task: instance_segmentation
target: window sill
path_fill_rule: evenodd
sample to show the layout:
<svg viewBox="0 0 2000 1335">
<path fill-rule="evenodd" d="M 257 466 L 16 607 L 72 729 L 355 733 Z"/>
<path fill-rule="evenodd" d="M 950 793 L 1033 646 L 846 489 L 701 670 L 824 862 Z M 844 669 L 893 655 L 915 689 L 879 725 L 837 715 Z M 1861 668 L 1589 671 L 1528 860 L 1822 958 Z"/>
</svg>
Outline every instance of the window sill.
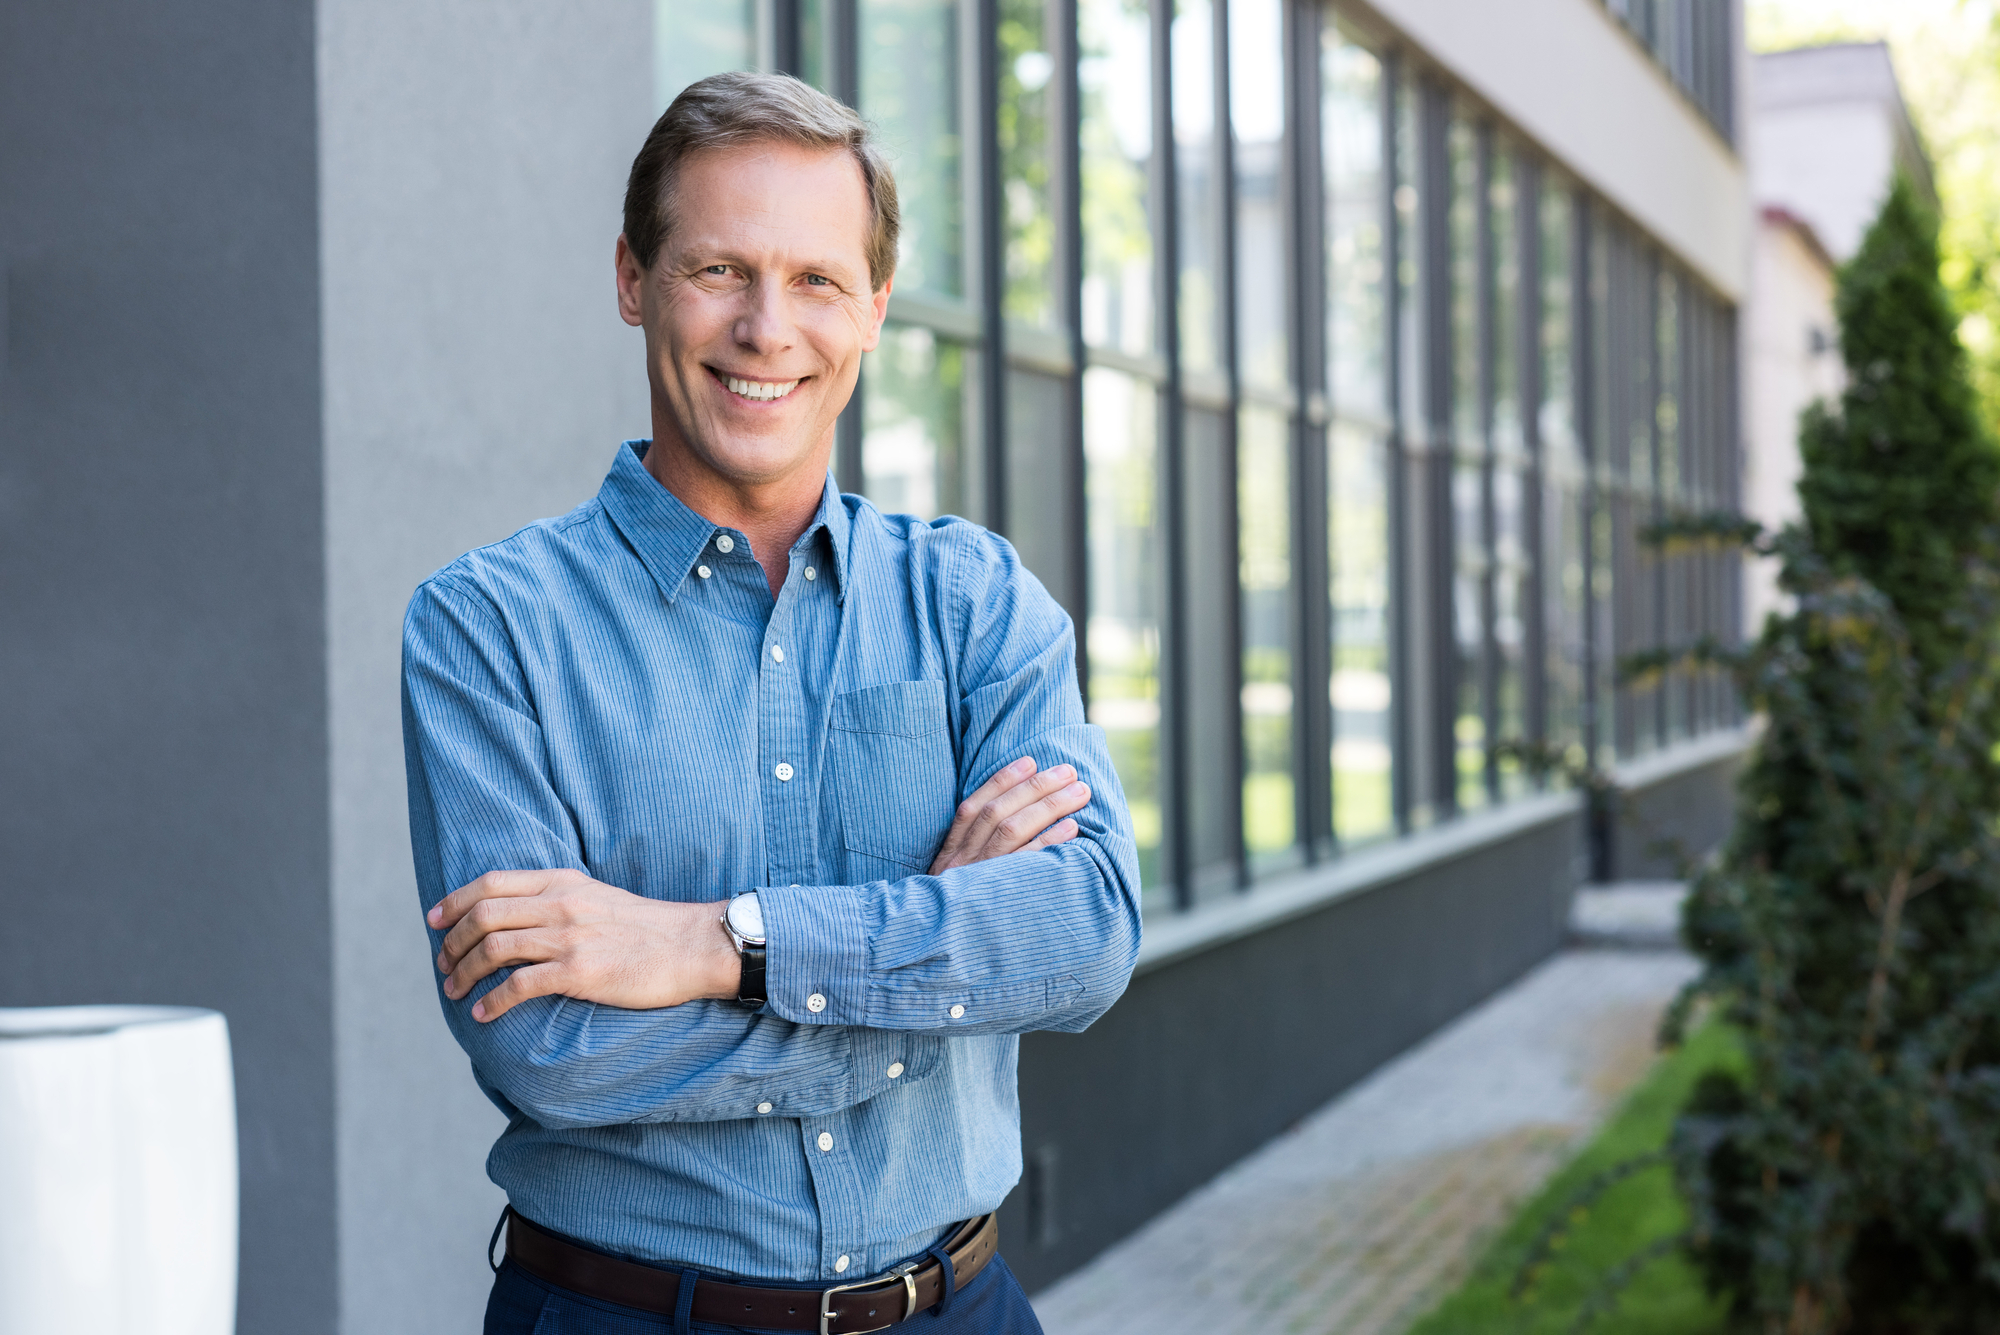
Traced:
<svg viewBox="0 0 2000 1335">
<path fill-rule="evenodd" d="M 1396 840 L 1368 845 L 1336 860 L 1264 882 L 1233 898 L 1183 912 L 1149 917 L 1134 974 L 1140 974 L 1304 916 L 1340 900 L 1389 884 L 1577 815 L 1581 795 L 1568 791 L 1527 797 Z M 1640 791 L 1745 750 L 1756 734 L 1747 726 L 1685 742 L 1615 769 L 1615 778 L 1627 791 Z"/>
</svg>

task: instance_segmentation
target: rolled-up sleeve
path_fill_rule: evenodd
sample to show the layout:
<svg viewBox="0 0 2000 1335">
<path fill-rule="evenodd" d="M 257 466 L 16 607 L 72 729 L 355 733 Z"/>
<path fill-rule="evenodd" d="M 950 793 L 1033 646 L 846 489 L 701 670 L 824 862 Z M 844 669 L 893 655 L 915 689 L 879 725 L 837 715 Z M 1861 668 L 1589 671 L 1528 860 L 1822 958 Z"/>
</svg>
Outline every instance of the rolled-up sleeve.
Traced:
<svg viewBox="0 0 2000 1335">
<path fill-rule="evenodd" d="M 1086 722 L 1076 674 L 1073 625 L 1002 539 L 965 525 L 939 572 L 955 718 L 960 800 L 1017 757 L 1031 755 L 1042 769 L 1067 762 L 1091 788 L 1091 802 L 1075 816 L 1080 833 L 1068 843 L 926 875 L 847 886 L 770 887 L 760 890 L 770 941 L 771 1010 L 808 1026 L 855 1025 L 906 1031 L 1014 1032 L 1082 1029 L 1109 1008 L 1129 982 L 1141 936 L 1139 873 L 1130 817 L 1101 729 Z"/>
</svg>

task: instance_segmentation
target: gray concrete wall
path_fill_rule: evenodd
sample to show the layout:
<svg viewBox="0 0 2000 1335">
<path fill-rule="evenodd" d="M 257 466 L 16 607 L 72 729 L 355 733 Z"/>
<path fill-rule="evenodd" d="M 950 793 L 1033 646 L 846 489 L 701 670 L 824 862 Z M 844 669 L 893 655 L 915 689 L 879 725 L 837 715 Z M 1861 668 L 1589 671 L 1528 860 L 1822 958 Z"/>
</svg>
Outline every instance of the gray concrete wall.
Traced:
<svg viewBox="0 0 2000 1335">
<path fill-rule="evenodd" d="M 615 313 L 612 259 L 625 173 L 654 115 L 652 5 L 645 0 L 601 0 L 554 6 L 523 0 L 322 0 L 318 8 L 322 181 L 320 288 L 324 299 L 328 697 L 330 701 L 334 1003 L 338 1091 L 340 1329 L 357 1334 L 476 1331 L 489 1279 L 482 1252 L 503 1197 L 484 1179 L 483 1156 L 501 1126 L 438 1014 L 410 868 L 397 679 L 401 616 L 413 586 L 434 568 L 535 518 L 565 511 L 594 492 L 620 438 L 650 434 L 641 340 Z"/>
<path fill-rule="evenodd" d="M 242 1174 L 241 1332 L 310 1335 L 333 1330 L 332 1070 L 327 906 L 316 164 L 312 5 L 291 0 L 213 0 L 200 6 L 83 0 L 0 6 L 0 725 L 0 899 L 5 915 L 0 1007 L 103 1001 L 212 1006 L 228 1016 L 236 1062 Z"/>
<path fill-rule="evenodd" d="M 1705 763 L 1638 786 L 1624 794 L 1611 830 L 1611 880 L 1677 879 L 1690 863 L 1699 863 L 1723 843 L 1733 825 L 1736 803 L 1736 785 L 1745 757 L 1741 751 L 1712 758 Z"/>
</svg>

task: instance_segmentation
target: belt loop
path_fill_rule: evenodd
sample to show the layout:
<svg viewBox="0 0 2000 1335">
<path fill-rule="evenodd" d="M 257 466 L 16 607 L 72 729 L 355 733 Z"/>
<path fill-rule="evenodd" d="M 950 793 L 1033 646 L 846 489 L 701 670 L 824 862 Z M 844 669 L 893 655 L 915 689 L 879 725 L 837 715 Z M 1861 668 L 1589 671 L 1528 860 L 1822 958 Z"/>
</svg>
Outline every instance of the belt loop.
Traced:
<svg viewBox="0 0 2000 1335">
<path fill-rule="evenodd" d="M 674 1318 L 674 1335 L 691 1335 L 691 1315 L 698 1273 L 691 1269 L 681 1269 L 679 1277 Z"/>
<path fill-rule="evenodd" d="M 490 1238 L 486 1254 L 490 1269 L 497 1274 L 501 1267 L 493 1258 L 494 1250 L 510 1217 L 514 1213 L 510 1201 L 503 1209 Z"/>
<path fill-rule="evenodd" d="M 936 1243 L 927 1249 L 928 1254 L 938 1259 L 942 1269 L 941 1281 L 942 1293 L 938 1302 L 929 1310 L 933 1316 L 942 1319 L 948 1312 L 954 1299 L 956 1283 L 954 1266 L 942 1243 Z"/>
</svg>

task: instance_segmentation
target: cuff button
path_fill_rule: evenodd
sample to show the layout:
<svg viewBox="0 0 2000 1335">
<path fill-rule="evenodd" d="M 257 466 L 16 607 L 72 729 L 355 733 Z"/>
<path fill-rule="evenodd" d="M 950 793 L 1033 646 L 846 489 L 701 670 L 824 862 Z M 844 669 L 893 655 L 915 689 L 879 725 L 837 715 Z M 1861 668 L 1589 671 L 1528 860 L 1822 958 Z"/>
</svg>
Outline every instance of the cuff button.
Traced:
<svg viewBox="0 0 2000 1335">
<path fill-rule="evenodd" d="M 826 998 L 821 994 L 815 992 L 806 999 L 806 1006 L 809 1011 L 816 1014 L 825 1010 L 827 1003 Z"/>
<path fill-rule="evenodd" d="M 774 1106 L 770 1101 L 758 1103 L 756 1110 L 760 1115 L 767 1115 L 771 1113 Z"/>
<path fill-rule="evenodd" d="M 901 1076 L 905 1070 L 904 1064 L 900 1062 L 894 1062 L 887 1069 L 886 1073 L 889 1079 L 895 1079 Z"/>
<path fill-rule="evenodd" d="M 954 1004 L 949 1011 L 949 1017 L 955 1020 L 963 1018 L 965 1014 L 965 1007 L 961 1004 Z"/>
</svg>

